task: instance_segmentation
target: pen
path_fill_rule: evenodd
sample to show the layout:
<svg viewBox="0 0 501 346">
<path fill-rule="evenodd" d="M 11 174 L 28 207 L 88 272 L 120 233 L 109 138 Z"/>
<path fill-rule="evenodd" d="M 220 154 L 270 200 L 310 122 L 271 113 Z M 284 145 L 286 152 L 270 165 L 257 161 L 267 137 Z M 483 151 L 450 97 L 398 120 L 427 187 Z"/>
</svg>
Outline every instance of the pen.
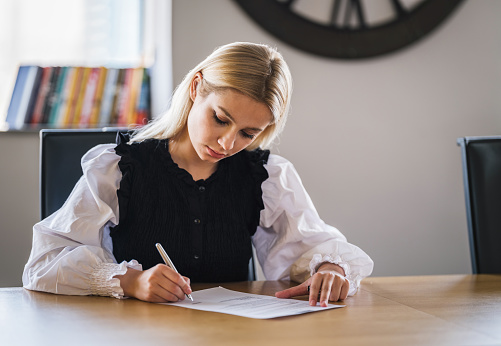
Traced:
<svg viewBox="0 0 501 346">
<path fill-rule="evenodd" d="M 179 273 L 171 260 L 160 243 L 156 243 L 156 245 L 155 245 L 161 256 L 166 265 L 167 265 L 173 269 L 176 273 Z M 184 294 L 192 301 L 193 301 L 191 294 Z"/>
</svg>

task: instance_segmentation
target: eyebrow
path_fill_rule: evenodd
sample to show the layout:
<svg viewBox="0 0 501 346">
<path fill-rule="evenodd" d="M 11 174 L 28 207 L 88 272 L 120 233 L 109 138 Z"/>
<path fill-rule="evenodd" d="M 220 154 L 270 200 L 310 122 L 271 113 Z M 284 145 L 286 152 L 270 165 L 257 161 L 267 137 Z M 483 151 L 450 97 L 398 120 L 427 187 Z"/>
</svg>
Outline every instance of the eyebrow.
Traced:
<svg viewBox="0 0 501 346">
<path fill-rule="evenodd" d="M 235 122 L 234 118 L 231 115 L 226 109 L 220 106 L 217 106 L 218 108 L 224 112 L 226 116 L 232 120 L 234 122 Z M 247 128 L 245 129 L 258 132 L 262 132 L 264 130 L 260 128 Z"/>
</svg>

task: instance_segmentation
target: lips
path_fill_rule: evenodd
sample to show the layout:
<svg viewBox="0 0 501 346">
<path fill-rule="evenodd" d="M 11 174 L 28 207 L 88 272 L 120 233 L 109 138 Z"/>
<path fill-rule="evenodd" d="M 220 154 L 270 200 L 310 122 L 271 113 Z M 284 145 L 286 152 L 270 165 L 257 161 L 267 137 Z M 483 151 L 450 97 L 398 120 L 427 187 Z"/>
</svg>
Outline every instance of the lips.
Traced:
<svg viewBox="0 0 501 346">
<path fill-rule="evenodd" d="M 227 154 L 220 153 L 213 150 L 209 147 L 207 147 L 207 150 L 210 156 L 211 156 L 218 159 L 224 158 L 226 155 Z"/>
</svg>

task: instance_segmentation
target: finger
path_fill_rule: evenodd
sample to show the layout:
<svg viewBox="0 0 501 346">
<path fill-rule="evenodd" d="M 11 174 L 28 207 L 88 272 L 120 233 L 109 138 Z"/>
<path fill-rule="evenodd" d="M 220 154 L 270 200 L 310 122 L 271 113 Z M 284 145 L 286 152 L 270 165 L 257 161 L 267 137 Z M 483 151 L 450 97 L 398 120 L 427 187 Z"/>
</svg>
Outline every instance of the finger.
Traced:
<svg viewBox="0 0 501 346">
<path fill-rule="evenodd" d="M 335 281 L 331 290 L 331 294 L 330 299 L 332 301 L 337 301 L 342 300 L 346 298 L 349 290 L 349 283 L 345 278 L 338 276 L 336 276 Z"/>
<path fill-rule="evenodd" d="M 331 291 L 336 289 L 337 288 L 332 286 L 335 282 L 335 276 L 330 273 L 326 273 L 323 277 L 322 285 L 320 293 L 320 306 L 325 307 L 329 306 L 328 305 L 328 301 L 331 294 Z"/>
<path fill-rule="evenodd" d="M 289 298 L 308 294 L 308 290 L 307 285 L 308 284 L 304 283 L 303 284 L 280 291 L 275 293 L 276 298 Z"/>
<path fill-rule="evenodd" d="M 184 291 L 186 295 L 188 295 L 192 293 L 191 282 L 191 281 L 188 277 L 182 276 L 185 281 L 187 286 L 184 287 L 183 290 Z"/>
<path fill-rule="evenodd" d="M 345 282 L 341 288 L 340 296 L 339 299 L 342 300 L 346 299 L 347 298 L 350 287 L 350 285 L 348 280 L 345 280 Z"/>
<path fill-rule="evenodd" d="M 191 289 L 182 276 L 176 272 L 171 268 L 165 265 L 159 266 L 160 276 L 157 282 L 160 287 L 165 291 L 170 293 L 176 296 L 178 298 L 174 301 L 183 300 L 185 297 L 185 291 L 190 292 L 186 294 L 191 294 Z M 163 297 L 165 297 L 165 294 L 159 294 Z M 171 299 L 168 300 L 173 301 L 175 300 Z"/>
<path fill-rule="evenodd" d="M 331 288 L 330 299 L 332 301 L 336 301 L 340 300 L 340 295 L 342 288 L 342 287 L 344 284 L 344 279 L 339 276 L 336 275 L 334 278 L 333 283 Z"/>
<path fill-rule="evenodd" d="M 191 294 L 192 290 L 190 284 L 190 279 L 182 276 L 171 268 L 167 266 L 164 266 L 163 269 L 164 269 L 163 273 L 165 277 L 179 287 L 182 293 L 180 299 L 184 299 L 184 294 Z M 175 292 L 176 294 L 177 296 L 177 292 Z"/>
<path fill-rule="evenodd" d="M 146 283 L 143 287 L 142 291 L 139 296 L 135 296 L 139 299 L 150 302 L 170 302 L 179 300 L 177 296 L 166 290 L 161 286 L 158 279 Z"/>
<path fill-rule="evenodd" d="M 191 294 L 192 292 L 191 286 L 190 284 L 191 280 L 189 278 L 182 276 L 183 279 L 185 283 L 185 286 L 182 286 L 182 288 L 186 295 L 187 294 Z"/>
<path fill-rule="evenodd" d="M 322 276 L 320 275 L 315 274 L 311 283 L 309 293 L 309 300 L 310 306 L 316 306 L 317 302 L 319 298 L 320 292 L 321 289 L 323 284 L 322 280 Z"/>
<path fill-rule="evenodd" d="M 159 290 L 154 292 L 169 301 L 174 301 L 183 300 L 185 296 L 183 291 L 178 285 L 167 278 L 163 277 L 163 279 L 160 279 L 157 283 Z"/>
<path fill-rule="evenodd" d="M 154 303 L 164 303 L 169 301 L 159 295 L 152 292 L 149 293 L 149 294 L 143 297 L 141 297 L 141 300 Z"/>
<path fill-rule="evenodd" d="M 159 285 L 157 289 L 153 290 L 152 295 L 157 296 L 158 300 L 153 302 L 176 302 L 180 300 L 179 296 L 167 290 Z M 181 296 L 184 300 L 184 295 L 181 294 Z"/>
</svg>

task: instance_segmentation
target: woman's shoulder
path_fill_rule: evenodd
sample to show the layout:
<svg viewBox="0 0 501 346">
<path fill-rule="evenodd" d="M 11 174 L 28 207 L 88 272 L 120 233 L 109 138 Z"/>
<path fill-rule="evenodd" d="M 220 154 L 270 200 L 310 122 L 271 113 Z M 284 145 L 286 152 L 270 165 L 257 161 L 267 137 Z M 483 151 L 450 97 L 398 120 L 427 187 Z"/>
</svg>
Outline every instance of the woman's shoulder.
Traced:
<svg viewBox="0 0 501 346">
<path fill-rule="evenodd" d="M 270 154 L 268 160 L 268 165 L 292 165 L 292 164 L 289 160 L 282 156 L 277 154 Z"/>
<path fill-rule="evenodd" d="M 115 151 L 118 155 L 122 157 L 137 158 L 144 158 L 155 152 L 163 152 L 168 151 L 168 140 L 164 139 L 156 139 L 152 138 L 136 142 L 130 142 L 130 138 L 128 134 L 123 134 L 119 133 L 117 137 L 117 141 Z"/>
<path fill-rule="evenodd" d="M 88 150 L 83 156 L 81 160 L 82 164 L 100 159 L 112 159 L 116 157 L 115 148 L 116 144 L 112 143 L 105 144 L 100 144 Z"/>
<path fill-rule="evenodd" d="M 267 172 L 269 176 L 278 176 L 288 171 L 294 171 L 294 167 L 292 163 L 287 159 L 282 156 L 277 154 L 273 154 L 268 150 L 263 150 L 258 148 L 251 151 L 243 151 L 236 156 L 242 157 L 250 165 L 251 171 L 258 172 L 262 171 Z"/>
<path fill-rule="evenodd" d="M 245 156 L 246 159 L 252 163 L 258 163 L 263 164 L 267 163 L 268 159 L 270 155 L 270 151 L 268 150 L 264 150 L 257 148 L 259 149 L 249 150 L 243 150 L 241 155 Z"/>
<path fill-rule="evenodd" d="M 267 163 L 265 167 L 270 175 L 278 175 L 283 174 L 287 172 L 291 172 L 295 171 L 294 165 L 293 165 L 291 161 L 280 155 L 276 154 L 270 154 Z"/>
<path fill-rule="evenodd" d="M 269 177 L 268 182 L 271 183 L 283 184 L 284 182 L 289 180 L 294 177 L 299 176 L 294 166 L 291 161 L 280 155 L 276 154 L 270 154 L 267 162 L 264 166 L 267 172 Z"/>
</svg>

